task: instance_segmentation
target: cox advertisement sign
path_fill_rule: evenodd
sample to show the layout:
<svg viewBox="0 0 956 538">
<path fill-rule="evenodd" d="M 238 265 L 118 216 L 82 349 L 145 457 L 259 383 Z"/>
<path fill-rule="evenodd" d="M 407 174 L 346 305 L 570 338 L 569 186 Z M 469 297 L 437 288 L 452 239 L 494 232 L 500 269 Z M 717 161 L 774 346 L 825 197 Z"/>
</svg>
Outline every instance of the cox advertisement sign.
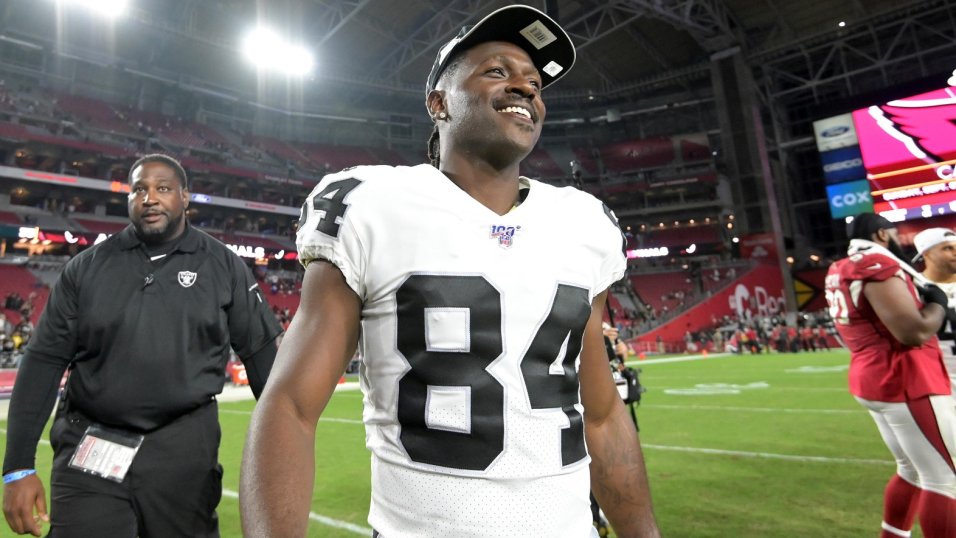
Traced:
<svg viewBox="0 0 956 538">
<path fill-rule="evenodd" d="M 826 186 L 827 196 L 832 218 L 836 219 L 856 215 L 873 210 L 873 201 L 871 195 L 869 182 L 865 179 L 856 181 Z"/>
</svg>

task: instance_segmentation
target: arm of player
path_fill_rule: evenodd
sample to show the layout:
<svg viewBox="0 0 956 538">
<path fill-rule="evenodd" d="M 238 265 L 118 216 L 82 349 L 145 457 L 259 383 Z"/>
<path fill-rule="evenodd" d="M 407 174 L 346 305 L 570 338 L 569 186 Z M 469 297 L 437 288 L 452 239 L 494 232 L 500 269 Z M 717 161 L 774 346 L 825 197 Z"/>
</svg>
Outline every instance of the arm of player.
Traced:
<svg viewBox="0 0 956 538">
<path fill-rule="evenodd" d="M 8 416 L 6 451 L 3 464 L 3 473 L 35 468 L 36 448 L 55 403 L 63 374 L 74 356 L 76 347 L 76 323 L 79 316 L 77 277 L 78 266 L 74 259 L 64 270 L 54 287 L 21 363 L 11 399 Z M 39 537 L 42 532 L 40 521 L 49 521 L 46 508 L 44 487 L 39 477 L 35 474 L 3 485 L 3 512 L 8 525 L 17 534 L 30 533 Z"/>
<path fill-rule="evenodd" d="M 580 369 L 581 395 L 585 411 L 585 432 L 588 449 L 592 460 L 590 465 L 592 490 L 609 519 L 617 535 L 621 538 L 646 537 L 660 537 L 654 514 L 645 465 L 636 428 L 617 391 L 608 364 L 601 325 L 607 291 L 596 297 L 592 305 L 592 313 L 585 330 Z"/>
<path fill-rule="evenodd" d="M 281 344 L 269 380 L 253 414 L 243 455 L 240 488 L 240 512 L 244 537 L 298 537 L 306 534 L 314 482 L 314 454 L 316 425 L 357 345 L 361 307 L 360 299 L 347 284 L 340 270 L 329 262 L 315 261 L 309 265 L 305 273 L 300 306 Z"/>
<path fill-rule="evenodd" d="M 8 422 L 6 451 L 3 469 L 4 474 L 15 471 L 35 468 L 36 447 L 56 400 L 60 381 L 69 361 L 41 355 L 28 348 L 27 352 L 21 363 L 10 404 Z M 37 473 L 3 485 L 3 509 L 5 518 L 11 529 L 18 534 L 31 534 L 41 537 L 42 529 L 40 521 L 48 522 L 44 486 Z"/>
<path fill-rule="evenodd" d="M 937 304 L 928 304 L 919 310 L 906 282 L 901 278 L 894 277 L 881 281 L 872 281 L 865 284 L 863 293 L 877 315 L 886 327 L 899 342 L 909 346 L 919 346 L 935 336 L 941 325 L 945 316 L 945 310 Z"/>
</svg>

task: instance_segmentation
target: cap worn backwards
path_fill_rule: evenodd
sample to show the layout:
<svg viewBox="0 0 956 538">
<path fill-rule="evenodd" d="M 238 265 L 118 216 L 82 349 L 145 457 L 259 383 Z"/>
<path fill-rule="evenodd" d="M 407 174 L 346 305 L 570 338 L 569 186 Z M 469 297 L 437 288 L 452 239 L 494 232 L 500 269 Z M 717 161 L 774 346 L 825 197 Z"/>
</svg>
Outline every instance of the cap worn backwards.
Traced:
<svg viewBox="0 0 956 538">
<path fill-rule="evenodd" d="M 913 259 L 913 264 L 917 261 L 929 250 L 937 245 L 949 242 L 956 242 L 956 232 L 950 229 L 937 227 L 924 230 L 918 233 L 914 238 L 914 245 L 917 251 L 917 255 Z"/>
<path fill-rule="evenodd" d="M 460 53 L 482 43 L 492 41 L 502 41 L 512 43 L 522 48 L 528 54 L 541 76 L 543 89 L 559 79 L 570 70 L 576 60 L 576 52 L 572 41 L 558 23 L 542 12 L 529 6 L 515 5 L 499 9 L 486 16 L 475 25 L 464 27 L 456 37 L 441 47 L 426 81 L 426 94 L 435 88 L 442 73 L 453 58 Z"/>
<path fill-rule="evenodd" d="M 861 239 L 870 240 L 873 234 L 882 229 L 891 229 L 897 226 L 885 218 L 874 213 L 863 213 L 855 217 L 851 222 L 847 224 L 847 234 L 849 239 Z"/>
</svg>

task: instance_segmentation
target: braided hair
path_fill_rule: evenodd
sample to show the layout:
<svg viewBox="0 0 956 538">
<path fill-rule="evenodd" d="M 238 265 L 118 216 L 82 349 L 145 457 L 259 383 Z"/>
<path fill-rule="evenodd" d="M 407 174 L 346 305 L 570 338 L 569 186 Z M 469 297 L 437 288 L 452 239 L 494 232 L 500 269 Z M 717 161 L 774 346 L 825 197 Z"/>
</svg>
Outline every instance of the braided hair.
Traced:
<svg viewBox="0 0 956 538">
<path fill-rule="evenodd" d="M 436 168 L 440 168 L 440 157 L 439 130 L 437 122 L 436 122 L 427 143 L 427 156 L 431 165 Z"/>
<path fill-rule="evenodd" d="M 427 141 L 427 150 L 426 154 L 429 160 L 430 164 L 436 168 L 440 168 L 440 139 L 438 121 L 435 121 L 434 128 Z M 459 53 L 450 60 L 440 75 L 436 84 L 436 88 L 441 80 L 455 72 L 464 57 L 464 53 Z"/>
</svg>

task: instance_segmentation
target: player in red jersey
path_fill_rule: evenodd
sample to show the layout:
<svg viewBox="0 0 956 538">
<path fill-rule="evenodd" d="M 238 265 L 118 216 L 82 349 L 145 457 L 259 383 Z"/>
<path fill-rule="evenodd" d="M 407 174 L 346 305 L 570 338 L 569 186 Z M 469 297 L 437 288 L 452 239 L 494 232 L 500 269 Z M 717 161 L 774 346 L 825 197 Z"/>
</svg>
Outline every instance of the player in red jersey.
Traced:
<svg viewBox="0 0 956 538">
<path fill-rule="evenodd" d="M 953 457 L 956 432 L 956 411 L 949 396 L 950 388 L 936 336 L 946 314 L 947 296 L 936 286 L 922 281 L 919 292 L 906 272 L 913 270 L 900 261 L 901 251 L 895 226 L 883 217 L 868 213 L 857 217 L 849 226 L 850 244 L 847 257 L 831 265 L 826 280 L 826 295 L 831 316 L 840 335 L 851 352 L 849 390 L 871 414 L 885 442 L 897 461 L 897 472 L 886 486 L 881 538 L 908 537 L 916 515 L 926 538 L 951 538 L 956 536 L 956 470 Z"/>
</svg>

